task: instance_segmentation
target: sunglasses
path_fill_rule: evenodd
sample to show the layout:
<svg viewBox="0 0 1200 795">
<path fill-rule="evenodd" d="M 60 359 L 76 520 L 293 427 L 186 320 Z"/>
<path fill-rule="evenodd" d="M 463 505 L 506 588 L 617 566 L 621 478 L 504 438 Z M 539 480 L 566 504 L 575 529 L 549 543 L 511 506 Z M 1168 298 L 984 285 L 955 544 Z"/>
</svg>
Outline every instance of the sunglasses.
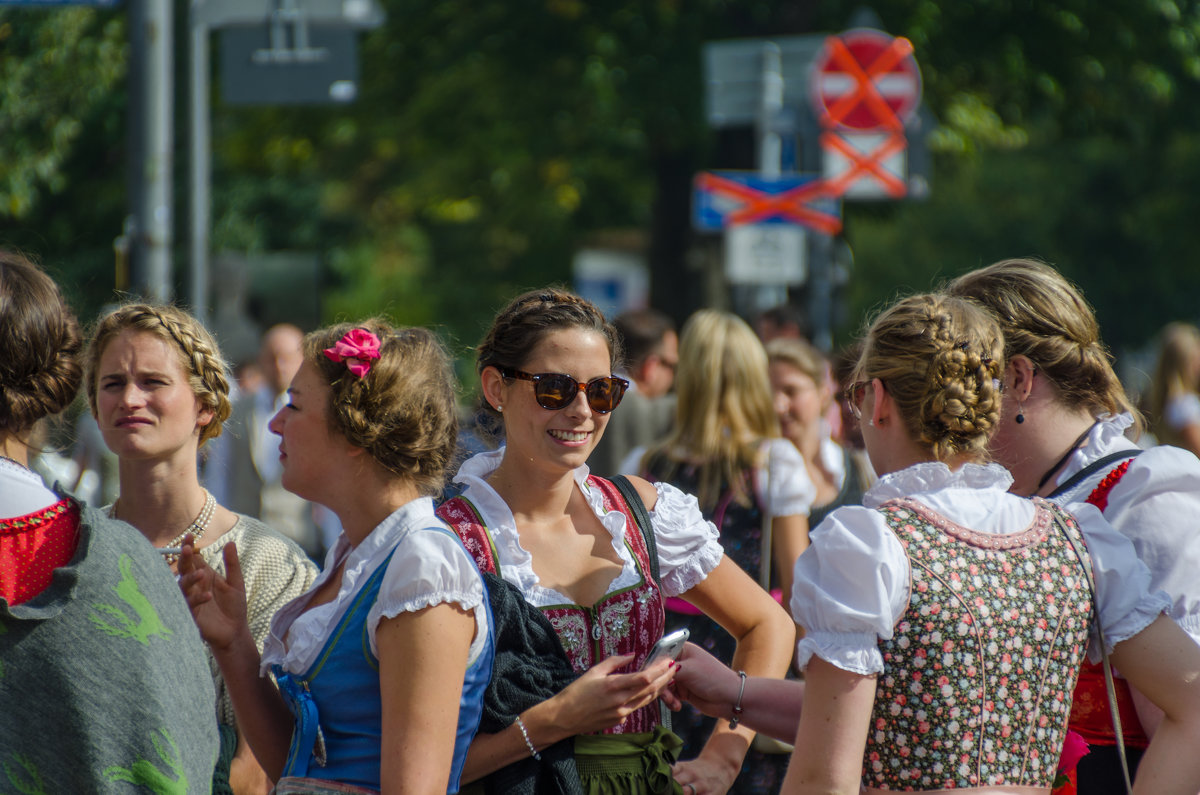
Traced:
<svg viewBox="0 0 1200 795">
<path fill-rule="evenodd" d="M 533 383 L 535 400 L 543 408 L 549 410 L 561 410 L 571 404 L 579 392 L 584 392 L 589 406 L 593 411 L 606 415 L 619 405 L 629 384 L 627 380 L 613 376 L 598 377 L 582 384 L 570 375 L 555 373 L 532 374 L 511 368 L 497 367 L 503 378 L 529 381 Z"/>
<path fill-rule="evenodd" d="M 870 381 L 856 381 L 847 386 L 843 391 L 841 396 L 850 410 L 856 420 L 861 420 L 861 405 L 865 397 L 867 388 L 870 384 Z"/>
</svg>

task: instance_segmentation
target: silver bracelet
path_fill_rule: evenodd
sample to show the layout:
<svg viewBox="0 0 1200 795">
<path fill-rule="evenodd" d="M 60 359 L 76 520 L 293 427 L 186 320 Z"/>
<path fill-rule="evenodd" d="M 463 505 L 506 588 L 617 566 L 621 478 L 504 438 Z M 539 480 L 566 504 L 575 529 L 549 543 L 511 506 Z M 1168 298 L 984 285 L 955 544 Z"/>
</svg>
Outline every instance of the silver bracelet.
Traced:
<svg viewBox="0 0 1200 795">
<path fill-rule="evenodd" d="M 729 728 L 736 729 L 740 722 L 743 712 L 742 702 L 747 679 L 747 674 L 743 671 L 738 671 L 740 682 L 739 692 L 735 703 L 732 709 L 733 716 L 729 721 Z"/>
<path fill-rule="evenodd" d="M 525 744 L 529 750 L 532 757 L 536 760 L 541 761 L 541 756 L 533 744 L 521 717 L 519 715 L 515 718 L 515 722 L 519 729 L 524 739 Z"/>
</svg>

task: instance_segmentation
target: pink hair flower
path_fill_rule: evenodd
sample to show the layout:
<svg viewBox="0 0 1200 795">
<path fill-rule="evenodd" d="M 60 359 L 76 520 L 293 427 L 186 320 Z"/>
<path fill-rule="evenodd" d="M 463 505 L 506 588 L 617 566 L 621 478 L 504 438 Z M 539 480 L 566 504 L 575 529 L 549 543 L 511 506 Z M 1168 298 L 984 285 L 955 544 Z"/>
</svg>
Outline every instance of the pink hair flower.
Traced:
<svg viewBox="0 0 1200 795">
<path fill-rule="evenodd" d="M 323 351 L 324 355 L 334 362 L 345 363 L 348 370 L 357 377 L 361 378 L 369 373 L 371 366 L 370 360 L 379 359 L 380 340 L 376 335 L 366 329 L 356 328 L 348 332 L 334 346 Z"/>
</svg>

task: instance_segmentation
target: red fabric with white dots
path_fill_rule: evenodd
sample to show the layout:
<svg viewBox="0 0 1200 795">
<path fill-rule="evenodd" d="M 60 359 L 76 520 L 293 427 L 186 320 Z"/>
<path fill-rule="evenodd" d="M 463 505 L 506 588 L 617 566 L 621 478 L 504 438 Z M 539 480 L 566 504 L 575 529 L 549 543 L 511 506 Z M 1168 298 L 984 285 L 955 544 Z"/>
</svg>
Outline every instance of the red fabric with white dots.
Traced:
<svg viewBox="0 0 1200 795">
<path fill-rule="evenodd" d="M 76 550 L 80 515 L 78 506 L 65 499 L 46 508 L 26 516 L 0 520 L 0 595 L 11 607 L 28 601 L 43 591 L 49 585 L 53 570 L 70 562 Z"/>
</svg>

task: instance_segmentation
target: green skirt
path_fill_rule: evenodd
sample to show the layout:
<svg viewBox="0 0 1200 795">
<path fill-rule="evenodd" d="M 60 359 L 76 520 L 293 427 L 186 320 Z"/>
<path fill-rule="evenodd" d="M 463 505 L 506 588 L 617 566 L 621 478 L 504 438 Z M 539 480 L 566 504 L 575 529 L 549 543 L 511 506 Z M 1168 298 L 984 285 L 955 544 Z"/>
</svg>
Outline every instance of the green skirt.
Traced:
<svg viewBox="0 0 1200 795">
<path fill-rule="evenodd" d="M 677 760 L 683 742 L 673 733 L 660 726 L 647 733 L 607 735 L 583 735 L 575 737 L 575 754 L 577 766 L 586 795 L 682 795 L 682 787 L 673 779 L 671 765 Z"/>
</svg>

